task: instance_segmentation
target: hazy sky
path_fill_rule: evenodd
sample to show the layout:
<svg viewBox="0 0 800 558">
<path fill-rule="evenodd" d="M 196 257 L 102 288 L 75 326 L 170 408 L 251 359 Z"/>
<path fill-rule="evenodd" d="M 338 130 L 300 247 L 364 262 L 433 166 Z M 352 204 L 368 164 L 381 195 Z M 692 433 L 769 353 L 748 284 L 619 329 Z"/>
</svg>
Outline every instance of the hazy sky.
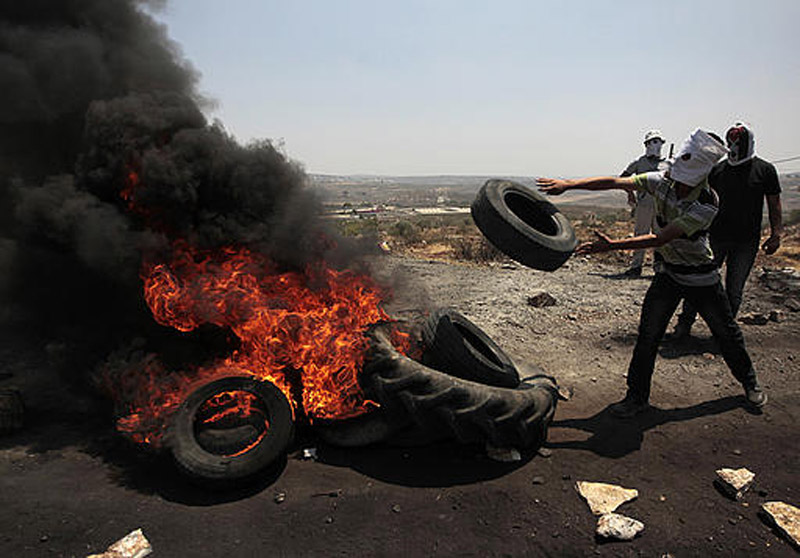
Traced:
<svg viewBox="0 0 800 558">
<path fill-rule="evenodd" d="M 241 142 L 260 137 L 282 142 L 286 153 L 313 173 L 350 174 L 393 174 L 584 175 L 617 173 L 642 152 L 642 134 L 651 127 L 659 128 L 676 147 L 698 126 L 722 134 L 733 119 L 746 118 L 755 128 L 758 154 L 770 160 L 800 155 L 800 0 L 674 0 L 670 2 L 579 0 L 392 0 L 172 0 L 156 16 L 202 75 L 201 91 L 218 102 L 209 117 L 219 119 Z M 778 166 L 781 172 L 800 170 L 800 160 Z"/>
</svg>

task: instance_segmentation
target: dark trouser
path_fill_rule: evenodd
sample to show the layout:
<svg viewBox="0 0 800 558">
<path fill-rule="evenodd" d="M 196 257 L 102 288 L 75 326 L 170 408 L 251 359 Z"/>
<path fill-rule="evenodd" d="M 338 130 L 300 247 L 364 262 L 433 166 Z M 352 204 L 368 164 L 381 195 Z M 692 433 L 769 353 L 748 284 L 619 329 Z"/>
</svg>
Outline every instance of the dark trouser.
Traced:
<svg viewBox="0 0 800 558">
<path fill-rule="evenodd" d="M 727 298 L 720 282 L 710 286 L 696 287 L 681 286 L 665 273 L 657 273 L 654 278 L 646 294 L 642 308 L 637 341 L 630 364 L 627 377 L 628 395 L 640 401 L 649 400 L 651 382 L 659 343 L 663 336 L 673 314 L 682 298 L 693 305 L 707 324 L 720 347 L 723 358 L 733 374 L 744 386 L 754 386 L 758 381 L 740 329 L 735 321 Z"/>
<path fill-rule="evenodd" d="M 725 241 L 715 240 L 712 236 L 710 240 L 715 262 L 720 267 L 724 261 L 726 265 L 725 282 L 725 290 L 729 301 L 733 316 L 736 316 L 741 305 L 744 286 L 755 261 L 759 245 L 759 239 L 744 241 Z M 696 318 L 697 310 L 685 299 L 682 311 L 678 318 L 678 323 L 690 329 Z"/>
</svg>

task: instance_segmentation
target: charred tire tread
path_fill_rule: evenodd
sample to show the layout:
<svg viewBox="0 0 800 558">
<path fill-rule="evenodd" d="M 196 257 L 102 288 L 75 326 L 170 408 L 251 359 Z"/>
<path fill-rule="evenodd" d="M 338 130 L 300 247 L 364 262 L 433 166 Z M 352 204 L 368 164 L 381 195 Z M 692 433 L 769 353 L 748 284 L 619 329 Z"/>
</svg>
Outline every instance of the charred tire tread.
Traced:
<svg viewBox="0 0 800 558">
<path fill-rule="evenodd" d="M 552 380 L 536 379 L 527 384 L 524 389 L 513 389 L 488 386 L 453 377 L 396 354 L 392 357 L 378 360 L 368 367 L 362 377 L 362 384 L 370 397 L 379 402 L 386 412 L 401 416 L 408 416 L 421 427 L 447 430 L 462 443 L 487 442 L 499 447 L 529 447 L 543 442 L 557 404 L 556 386 Z"/>
</svg>

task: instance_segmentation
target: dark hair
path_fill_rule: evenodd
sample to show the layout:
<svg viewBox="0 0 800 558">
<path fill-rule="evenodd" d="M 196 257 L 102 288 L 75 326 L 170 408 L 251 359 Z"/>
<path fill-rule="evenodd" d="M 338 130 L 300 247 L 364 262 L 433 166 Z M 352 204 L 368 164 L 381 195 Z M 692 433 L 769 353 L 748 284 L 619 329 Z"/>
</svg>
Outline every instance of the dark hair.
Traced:
<svg viewBox="0 0 800 558">
<path fill-rule="evenodd" d="M 725 145 L 725 143 L 721 137 L 715 133 L 711 131 L 707 131 L 707 134 L 717 141 L 718 142 L 723 145 Z"/>
</svg>

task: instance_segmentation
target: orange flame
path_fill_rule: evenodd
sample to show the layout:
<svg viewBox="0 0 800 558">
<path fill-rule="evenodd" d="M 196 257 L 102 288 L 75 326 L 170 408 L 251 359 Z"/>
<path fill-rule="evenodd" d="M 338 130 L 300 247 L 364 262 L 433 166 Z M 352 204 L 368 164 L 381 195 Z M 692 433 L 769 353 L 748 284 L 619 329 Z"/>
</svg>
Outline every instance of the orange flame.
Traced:
<svg viewBox="0 0 800 558">
<path fill-rule="evenodd" d="M 230 248 L 214 251 L 199 251 L 182 241 L 173 245 L 173 257 L 169 263 L 147 264 L 143 267 L 144 297 L 157 323 L 187 332 L 203 324 L 211 324 L 230 329 L 240 340 L 240 347 L 222 361 L 188 375 L 171 374 L 168 388 L 162 384 L 166 371 L 154 365 L 137 373 L 148 377 L 137 388 L 136 403 L 128 416 L 118 420 L 118 428 L 130 434 L 135 441 L 158 444 L 166 422 L 195 385 L 229 373 L 246 374 L 273 383 L 283 391 L 293 408 L 297 406 L 287 373 L 298 370 L 301 386 L 302 409 L 309 418 L 339 419 L 362 414 L 376 404 L 365 399 L 357 381 L 367 347 L 365 332 L 370 325 L 390 319 L 380 305 L 388 293 L 368 277 L 347 271 L 335 271 L 322 264 L 310 266 L 303 272 L 280 272 L 263 256 L 243 248 Z M 394 338 L 399 345 L 405 344 L 404 334 L 395 331 Z"/>
</svg>

